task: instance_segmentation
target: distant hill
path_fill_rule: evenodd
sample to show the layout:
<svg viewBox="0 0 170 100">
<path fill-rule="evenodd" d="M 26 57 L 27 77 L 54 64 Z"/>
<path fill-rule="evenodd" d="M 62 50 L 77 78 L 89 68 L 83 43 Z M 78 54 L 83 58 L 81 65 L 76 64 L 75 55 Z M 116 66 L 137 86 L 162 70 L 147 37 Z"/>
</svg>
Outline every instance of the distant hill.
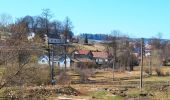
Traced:
<svg viewBox="0 0 170 100">
<path fill-rule="evenodd" d="M 106 34 L 97 34 L 85 33 L 81 33 L 80 36 L 81 38 L 85 38 L 87 36 L 88 39 L 93 40 L 101 40 L 99 41 L 106 40 L 109 36 Z M 147 43 L 153 39 L 151 38 L 144 38 L 144 42 Z M 161 42 L 168 41 L 170 41 L 170 39 L 161 39 Z M 130 39 L 135 41 L 136 40 L 140 40 L 140 38 L 130 38 Z"/>
<path fill-rule="evenodd" d="M 152 39 L 153 38 L 144 38 L 144 42 L 145 44 L 149 43 Z M 170 39 L 160 39 L 161 42 L 166 42 L 166 41 L 170 42 Z M 139 40 L 142 38 L 130 38 L 132 41 Z"/>
<path fill-rule="evenodd" d="M 87 36 L 88 39 L 95 40 L 106 40 L 108 37 L 108 35 L 104 34 L 95 34 L 85 33 L 81 33 L 80 36 L 81 38 L 85 38 Z"/>
</svg>

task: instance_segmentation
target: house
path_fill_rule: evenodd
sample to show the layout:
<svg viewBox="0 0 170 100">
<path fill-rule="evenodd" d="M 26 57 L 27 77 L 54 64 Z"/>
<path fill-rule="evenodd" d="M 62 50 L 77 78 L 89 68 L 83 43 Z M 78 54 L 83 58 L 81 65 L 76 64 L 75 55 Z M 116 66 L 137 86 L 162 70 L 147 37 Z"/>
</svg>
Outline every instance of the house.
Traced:
<svg viewBox="0 0 170 100">
<path fill-rule="evenodd" d="M 65 66 L 65 55 L 60 55 L 62 56 L 54 56 L 54 58 L 53 62 L 56 67 L 56 65 L 60 68 L 64 68 Z M 47 55 L 43 55 L 41 56 L 40 56 L 38 60 L 38 64 L 49 64 L 49 57 Z M 66 67 L 69 68 L 70 67 L 70 63 L 71 61 L 70 57 L 66 55 Z M 52 57 L 50 57 L 50 61 L 52 65 Z"/>
<path fill-rule="evenodd" d="M 60 68 L 64 68 L 65 66 L 65 55 L 62 55 L 58 57 L 57 61 L 54 62 L 57 63 L 58 67 Z M 70 67 L 71 63 L 70 65 L 71 59 L 67 54 L 66 56 L 66 68 L 70 68 Z"/>
<path fill-rule="evenodd" d="M 38 64 L 49 64 L 49 57 L 47 55 L 43 55 L 41 56 L 40 56 L 38 60 Z"/>
<path fill-rule="evenodd" d="M 71 66 L 76 67 L 81 67 L 82 64 L 87 63 L 93 63 L 92 56 L 93 58 L 92 52 L 89 50 L 75 50 L 74 52 L 73 50 L 71 62 Z"/>
<path fill-rule="evenodd" d="M 108 63 L 108 53 L 107 52 L 103 52 L 95 51 L 96 52 L 92 52 L 93 58 L 94 61 L 95 59 L 96 64 L 100 64 L 98 65 L 105 64 L 107 61 Z"/>
<path fill-rule="evenodd" d="M 147 44 L 145 46 L 145 56 L 147 57 L 151 56 L 151 52 L 152 46 L 153 45 Z"/>
<path fill-rule="evenodd" d="M 71 66 L 74 68 L 79 67 L 83 67 L 83 64 L 87 64 L 85 65 L 90 64 L 94 64 L 93 60 L 92 60 L 88 58 L 74 58 L 76 59 L 71 59 Z M 87 65 L 86 67 L 88 67 Z"/>
<path fill-rule="evenodd" d="M 44 34 L 44 42 L 47 43 L 48 43 L 49 38 L 58 39 L 60 39 L 60 36 L 58 34 L 54 33 L 47 33 L 49 34 Z"/>
<path fill-rule="evenodd" d="M 35 36 L 35 33 L 33 32 L 29 32 L 31 33 L 28 33 L 27 39 L 32 41 Z"/>
<path fill-rule="evenodd" d="M 76 58 L 85 58 L 92 59 L 93 56 L 91 51 L 89 50 L 76 50 L 72 53 L 72 57 L 75 59 Z"/>
</svg>

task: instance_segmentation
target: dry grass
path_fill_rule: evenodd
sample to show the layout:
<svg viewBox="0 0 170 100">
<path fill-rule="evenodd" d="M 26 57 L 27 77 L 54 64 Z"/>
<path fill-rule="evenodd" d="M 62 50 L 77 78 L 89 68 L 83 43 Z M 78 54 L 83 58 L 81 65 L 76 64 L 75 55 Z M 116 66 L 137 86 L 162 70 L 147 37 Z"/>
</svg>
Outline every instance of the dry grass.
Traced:
<svg viewBox="0 0 170 100">
<path fill-rule="evenodd" d="M 101 98 L 106 100 L 108 99 L 105 99 L 106 93 L 102 91 L 103 92 L 98 92 L 96 91 L 101 90 L 105 88 L 113 88 L 111 89 L 120 88 L 118 87 L 117 87 L 113 84 L 98 84 L 89 83 L 85 84 L 71 84 L 69 85 L 82 93 L 82 95 L 80 96 L 65 96 L 65 97 L 77 99 L 81 99 L 86 98 L 83 100 L 88 100 L 92 98 L 92 96 L 96 97 L 97 100 L 98 100 L 98 95 L 102 94 L 103 96 L 99 97 L 99 99 Z M 139 83 L 139 79 L 130 79 L 133 77 L 139 77 L 140 71 L 140 67 L 136 67 L 135 66 L 134 71 L 130 72 L 127 71 L 123 72 L 115 72 L 115 78 L 130 78 L 127 80 L 121 80 L 119 81 L 126 84 L 124 85 L 132 85 L 126 81 L 138 81 Z M 107 80 L 107 82 L 114 82 L 110 79 L 112 79 L 112 70 L 96 70 L 96 74 L 89 78 L 91 80 L 98 81 L 103 80 Z M 159 77 L 155 75 L 157 74 L 153 71 L 154 76 L 146 77 L 145 76 L 144 81 L 151 81 L 155 83 L 158 82 L 162 81 L 166 81 L 170 80 L 170 76 L 161 76 Z M 167 98 L 164 96 L 170 97 L 170 87 L 169 90 L 168 89 L 167 93 L 164 91 L 155 91 L 151 89 L 150 91 L 153 91 L 154 95 L 154 96 L 158 95 L 156 98 L 160 99 L 163 98 Z M 139 95 L 139 88 L 128 88 L 127 95 L 131 97 L 135 97 Z M 68 70 L 67 73 L 68 74 L 70 75 L 72 80 L 74 81 L 79 80 L 79 75 L 72 70 Z M 162 66 L 161 69 L 164 73 L 169 72 L 170 72 L 170 67 L 168 67 Z M 59 97 L 55 96 L 50 99 L 55 99 Z M 56 86 L 59 87 L 61 86 L 57 84 Z M 151 83 L 149 87 L 153 85 Z M 90 93 L 94 93 L 92 94 L 90 96 Z M 157 97 L 160 96 L 161 98 Z M 155 97 L 153 98 L 150 99 L 154 99 Z M 54 85 L 53 87 L 55 87 Z M 112 100 L 111 98 L 110 100 Z M 154 70 L 154 67 L 153 68 Z M 138 86 L 138 83 L 137 84 Z"/>
<path fill-rule="evenodd" d="M 73 47 L 74 45 L 76 49 L 81 49 L 88 50 L 97 51 L 95 50 L 105 51 L 105 46 L 101 44 L 89 45 L 85 45 L 81 44 L 73 43 Z"/>
</svg>

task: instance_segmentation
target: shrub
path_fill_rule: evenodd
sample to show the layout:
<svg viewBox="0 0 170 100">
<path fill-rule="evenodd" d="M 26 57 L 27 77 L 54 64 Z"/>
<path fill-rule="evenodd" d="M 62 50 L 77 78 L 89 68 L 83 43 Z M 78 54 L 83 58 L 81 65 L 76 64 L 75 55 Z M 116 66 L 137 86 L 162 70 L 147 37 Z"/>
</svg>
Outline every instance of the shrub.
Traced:
<svg viewBox="0 0 170 100">
<path fill-rule="evenodd" d="M 80 75 L 80 82 L 83 83 L 87 83 L 88 82 L 88 78 L 94 74 L 94 72 L 92 68 L 76 68 L 76 72 Z"/>
<path fill-rule="evenodd" d="M 149 75 L 150 73 L 149 68 L 145 68 L 144 71 L 146 73 Z"/>
<path fill-rule="evenodd" d="M 165 75 L 168 76 L 170 75 L 170 73 L 168 72 L 166 72 Z"/>
<path fill-rule="evenodd" d="M 160 68 L 156 68 L 155 71 L 158 76 L 164 76 L 164 74 Z"/>
<path fill-rule="evenodd" d="M 19 70 L 17 74 L 14 73 L 16 73 L 18 69 L 14 67 L 14 68 L 11 67 L 6 70 L 4 75 L 3 76 L 4 80 L 6 80 L 9 86 L 17 85 L 21 85 L 25 84 L 30 85 L 35 85 L 48 84 L 50 79 L 49 75 L 50 75 L 49 69 L 48 68 L 32 67 L 31 67 L 27 66 L 29 67 L 24 67 L 20 72 Z"/>
<path fill-rule="evenodd" d="M 71 82 L 71 78 L 67 73 L 62 70 L 60 70 L 59 73 L 57 80 L 57 83 L 63 85 L 72 83 Z"/>
</svg>

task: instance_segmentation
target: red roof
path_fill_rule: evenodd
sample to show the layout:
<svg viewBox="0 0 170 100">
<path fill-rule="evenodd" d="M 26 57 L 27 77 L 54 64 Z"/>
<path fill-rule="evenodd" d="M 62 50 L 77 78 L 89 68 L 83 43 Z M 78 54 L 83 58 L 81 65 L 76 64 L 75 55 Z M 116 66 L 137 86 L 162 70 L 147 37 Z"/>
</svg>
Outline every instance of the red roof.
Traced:
<svg viewBox="0 0 170 100">
<path fill-rule="evenodd" d="M 94 58 L 108 58 L 108 53 L 106 52 L 92 52 Z"/>
<path fill-rule="evenodd" d="M 90 51 L 88 50 L 79 50 L 78 53 L 81 54 L 87 55 Z"/>
</svg>

